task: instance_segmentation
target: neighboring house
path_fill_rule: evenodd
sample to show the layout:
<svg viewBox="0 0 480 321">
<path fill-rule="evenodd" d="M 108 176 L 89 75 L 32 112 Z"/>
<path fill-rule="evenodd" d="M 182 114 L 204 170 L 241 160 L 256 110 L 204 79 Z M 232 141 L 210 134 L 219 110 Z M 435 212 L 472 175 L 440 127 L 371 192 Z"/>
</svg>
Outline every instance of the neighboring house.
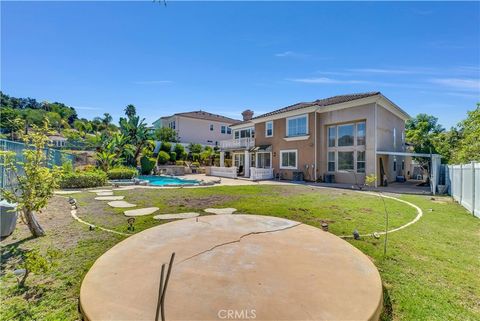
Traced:
<svg viewBox="0 0 480 321">
<path fill-rule="evenodd" d="M 62 148 L 66 146 L 67 144 L 67 138 L 61 135 L 57 135 L 57 134 L 55 135 L 48 135 L 49 140 L 53 147 L 60 148 Z"/>
<path fill-rule="evenodd" d="M 240 169 L 240 175 L 253 178 L 270 178 L 274 176 L 286 179 L 303 179 L 311 181 L 324 180 L 333 180 L 338 183 L 363 183 L 366 175 L 375 174 L 380 185 L 382 177 L 390 182 L 395 180 L 397 175 L 405 175 L 405 148 L 405 121 L 409 119 L 409 115 L 379 92 L 335 96 L 310 102 L 299 103 L 255 117 L 251 111 L 244 112 L 244 121 L 236 123 L 231 126 L 233 132 L 231 139 L 220 142 L 221 152 L 220 160 L 222 168 L 226 152 L 232 153 L 233 165 Z"/>
<path fill-rule="evenodd" d="M 168 127 L 176 130 L 179 139 L 181 143 L 196 143 L 204 145 L 218 145 L 219 141 L 224 140 L 230 137 L 232 133 L 229 126 L 239 121 L 223 116 L 199 110 L 190 112 L 178 113 L 170 116 L 162 117 L 153 123 L 153 127 L 156 128 Z"/>
</svg>

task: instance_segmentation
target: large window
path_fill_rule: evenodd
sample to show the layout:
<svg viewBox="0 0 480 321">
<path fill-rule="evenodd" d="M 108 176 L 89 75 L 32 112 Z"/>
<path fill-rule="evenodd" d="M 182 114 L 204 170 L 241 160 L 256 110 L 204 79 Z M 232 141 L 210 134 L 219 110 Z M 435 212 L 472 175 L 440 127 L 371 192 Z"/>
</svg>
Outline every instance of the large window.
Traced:
<svg viewBox="0 0 480 321">
<path fill-rule="evenodd" d="M 257 154 L 257 167 L 260 168 L 271 168 L 271 153 L 269 152 L 260 152 L 258 153 Z"/>
<path fill-rule="evenodd" d="M 299 136 L 307 135 L 308 131 L 308 127 L 307 123 L 308 119 L 307 115 L 302 115 L 302 116 L 287 118 L 287 135 L 288 137 Z"/>
<path fill-rule="evenodd" d="M 229 134 L 229 136 L 232 132 L 231 128 L 229 127 L 227 127 L 227 134 Z"/>
<path fill-rule="evenodd" d="M 335 152 L 328 152 L 328 171 L 330 172 L 334 172 L 335 170 Z"/>
<path fill-rule="evenodd" d="M 171 121 L 170 123 L 169 121 L 168 127 L 172 129 L 175 129 L 176 128 L 176 124 L 175 121 Z"/>
<path fill-rule="evenodd" d="M 366 138 L 365 123 L 363 122 L 361 123 L 357 123 L 357 144 L 358 146 L 363 145 L 365 145 L 365 136 Z"/>
<path fill-rule="evenodd" d="M 365 173 L 365 151 L 357 151 L 357 160 L 356 158 L 357 172 L 360 173 Z"/>
<path fill-rule="evenodd" d="M 338 126 L 338 145 L 339 147 L 346 146 L 353 146 L 354 144 L 354 126 L 353 124 L 350 124 L 346 125 L 342 125 Z"/>
<path fill-rule="evenodd" d="M 234 137 L 235 139 L 244 138 L 254 138 L 254 133 L 255 133 L 253 128 L 246 128 L 248 129 L 235 130 L 234 133 Z"/>
<path fill-rule="evenodd" d="M 268 137 L 272 137 L 273 135 L 273 121 L 269 121 L 265 123 L 265 136 Z"/>
<path fill-rule="evenodd" d="M 226 133 L 226 126 L 222 125 L 221 128 L 221 133 L 224 134 Z"/>
<path fill-rule="evenodd" d="M 297 150 L 282 150 L 284 151 L 280 151 L 280 168 L 283 169 L 297 169 Z"/>
<path fill-rule="evenodd" d="M 336 127 L 334 126 L 330 126 L 332 127 L 328 127 L 328 147 L 335 147 L 336 145 Z"/>
<path fill-rule="evenodd" d="M 339 151 L 338 154 L 338 170 L 340 171 L 345 170 L 343 171 L 349 170 L 353 170 L 354 168 L 354 153 L 353 151 L 349 151 L 345 152 Z"/>
</svg>

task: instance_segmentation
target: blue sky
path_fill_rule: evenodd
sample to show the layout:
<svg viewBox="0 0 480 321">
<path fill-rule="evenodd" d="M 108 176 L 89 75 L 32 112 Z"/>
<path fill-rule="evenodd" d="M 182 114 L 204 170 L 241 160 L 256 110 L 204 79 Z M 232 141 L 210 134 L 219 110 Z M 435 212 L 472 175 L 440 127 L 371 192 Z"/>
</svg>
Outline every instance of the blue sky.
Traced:
<svg viewBox="0 0 480 321">
<path fill-rule="evenodd" d="M 1 89 L 7 94 L 19 97 L 34 97 L 41 101 L 61 101 L 76 108 L 80 116 L 90 118 L 108 112 L 118 119 L 129 102 L 136 105 L 138 112 L 150 122 L 161 116 L 177 112 L 201 109 L 237 118 L 248 107 L 258 114 L 301 101 L 309 101 L 338 94 L 379 90 L 412 115 L 422 112 L 436 115 L 447 129 L 464 118 L 480 99 L 480 2 L 459 3 L 435 2 L 374 3 L 318 2 L 168 2 L 167 7 L 150 1 L 140 2 L 1 2 Z"/>
</svg>

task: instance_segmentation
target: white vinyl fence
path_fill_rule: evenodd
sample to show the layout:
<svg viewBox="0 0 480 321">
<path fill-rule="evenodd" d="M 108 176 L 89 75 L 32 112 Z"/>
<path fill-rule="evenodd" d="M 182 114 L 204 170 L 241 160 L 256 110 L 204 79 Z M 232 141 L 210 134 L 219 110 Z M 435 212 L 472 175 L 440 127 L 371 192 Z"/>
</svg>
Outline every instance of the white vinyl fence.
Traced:
<svg viewBox="0 0 480 321">
<path fill-rule="evenodd" d="M 258 168 L 252 167 L 254 168 L 250 168 L 250 174 L 251 174 L 250 178 L 253 180 L 265 180 L 272 179 L 273 177 L 273 169 L 271 168 Z"/>
<path fill-rule="evenodd" d="M 457 165 L 448 165 L 448 173 L 450 184 L 450 195 L 458 202 L 469 211 L 473 213 L 475 216 L 480 217 L 480 163 L 473 162 L 469 164 Z"/>
<path fill-rule="evenodd" d="M 210 175 L 219 177 L 236 178 L 237 178 L 237 167 L 233 166 L 234 167 L 219 167 L 214 166 L 210 167 Z"/>
</svg>

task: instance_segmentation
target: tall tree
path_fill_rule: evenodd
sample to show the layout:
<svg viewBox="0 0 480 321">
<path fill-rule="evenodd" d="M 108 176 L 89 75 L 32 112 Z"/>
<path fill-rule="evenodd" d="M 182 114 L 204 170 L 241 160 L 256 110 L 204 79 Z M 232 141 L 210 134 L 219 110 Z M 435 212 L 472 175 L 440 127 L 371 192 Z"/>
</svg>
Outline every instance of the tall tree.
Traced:
<svg viewBox="0 0 480 321">
<path fill-rule="evenodd" d="M 136 107 L 134 105 L 130 104 L 126 106 L 125 110 L 124 110 L 126 115 L 128 118 L 132 118 L 132 117 L 136 116 Z"/>
<path fill-rule="evenodd" d="M 468 112 L 467 118 L 459 124 L 459 131 L 462 136 L 462 138 L 457 146 L 454 151 L 452 157 L 452 161 L 456 163 L 465 163 L 473 161 L 480 161 L 480 103 L 477 103 L 476 109 Z"/>
<path fill-rule="evenodd" d="M 435 153 L 436 151 L 433 142 L 434 137 L 445 130 L 443 128 L 438 122 L 438 118 L 433 116 L 421 113 L 423 114 L 418 114 L 415 118 L 408 120 L 406 124 L 406 140 L 413 145 L 414 152 L 419 153 Z"/>
<path fill-rule="evenodd" d="M 168 127 L 162 127 L 155 130 L 155 134 L 154 134 L 156 139 L 162 142 L 171 142 L 175 143 L 178 142 L 178 136 L 177 131 L 173 129 Z"/>
</svg>

